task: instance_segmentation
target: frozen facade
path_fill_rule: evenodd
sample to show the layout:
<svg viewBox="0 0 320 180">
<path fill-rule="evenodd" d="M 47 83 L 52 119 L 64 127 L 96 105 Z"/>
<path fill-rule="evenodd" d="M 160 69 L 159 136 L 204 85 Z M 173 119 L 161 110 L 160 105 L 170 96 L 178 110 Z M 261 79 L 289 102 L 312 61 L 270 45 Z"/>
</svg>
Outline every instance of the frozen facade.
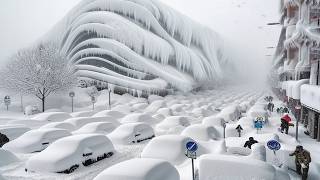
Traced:
<svg viewBox="0 0 320 180">
<path fill-rule="evenodd" d="M 281 0 L 282 11 L 281 23 L 283 26 L 273 64 L 273 74 L 276 74 L 279 83 L 275 85 L 282 97 L 287 103 L 298 119 L 308 128 L 311 137 L 320 140 L 320 128 L 320 121 L 319 117 L 320 107 L 320 74 L 319 70 L 320 50 L 320 0 L 311 0 L 307 1 L 293 0 Z M 302 106 L 300 111 L 300 106 Z"/>
<path fill-rule="evenodd" d="M 226 64 L 226 60 L 223 55 L 223 51 L 221 41 L 215 32 L 195 22 L 162 3 L 157 0 L 83 0 L 59 23 L 45 36 L 45 40 L 56 41 L 61 47 L 61 51 L 67 54 L 70 60 L 76 67 L 76 74 L 80 77 L 106 82 L 114 87 L 124 88 L 133 90 L 137 94 L 144 92 L 157 92 L 165 90 L 178 90 L 186 92 L 199 87 L 210 82 L 217 82 L 223 75 L 223 71 L 222 67 Z"/>
</svg>

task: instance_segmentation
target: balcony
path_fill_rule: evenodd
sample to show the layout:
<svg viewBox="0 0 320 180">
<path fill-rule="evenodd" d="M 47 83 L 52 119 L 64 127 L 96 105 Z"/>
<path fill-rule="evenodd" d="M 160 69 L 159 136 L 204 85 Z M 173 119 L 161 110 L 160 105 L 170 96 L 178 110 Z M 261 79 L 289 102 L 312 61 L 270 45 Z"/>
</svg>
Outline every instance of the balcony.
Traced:
<svg viewBox="0 0 320 180">
<path fill-rule="evenodd" d="M 301 96 L 301 86 L 305 84 L 309 84 L 309 79 L 301 79 L 303 80 L 291 81 L 287 81 L 286 90 L 287 95 L 286 93 L 286 95 L 291 98 L 296 100 L 300 100 Z"/>
<path fill-rule="evenodd" d="M 319 112 L 320 110 L 320 86 L 312 85 L 306 85 L 306 84 L 301 86 L 301 103 L 306 106 L 314 110 Z"/>
</svg>

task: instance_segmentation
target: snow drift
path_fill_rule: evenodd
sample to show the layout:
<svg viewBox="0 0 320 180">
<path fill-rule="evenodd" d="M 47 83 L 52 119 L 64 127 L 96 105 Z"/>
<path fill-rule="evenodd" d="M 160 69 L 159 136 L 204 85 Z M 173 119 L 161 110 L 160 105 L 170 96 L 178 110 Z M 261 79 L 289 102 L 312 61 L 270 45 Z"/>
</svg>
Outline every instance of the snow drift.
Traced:
<svg viewBox="0 0 320 180">
<path fill-rule="evenodd" d="M 141 91 L 153 92 L 157 92 L 174 88 L 183 91 L 189 91 L 204 84 L 209 81 L 215 81 L 220 79 L 223 75 L 222 65 L 228 59 L 224 57 L 221 39 L 214 31 L 195 22 L 157 0 L 83 0 L 59 23 L 41 40 L 48 41 L 53 41 L 60 45 L 61 51 L 69 57 L 71 63 L 75 65 L 77 70 L 76 73 L 79 77 L 89 78 L 104 81 L 119 87 L 134 89 L 138 95 Z"/>
</svg>

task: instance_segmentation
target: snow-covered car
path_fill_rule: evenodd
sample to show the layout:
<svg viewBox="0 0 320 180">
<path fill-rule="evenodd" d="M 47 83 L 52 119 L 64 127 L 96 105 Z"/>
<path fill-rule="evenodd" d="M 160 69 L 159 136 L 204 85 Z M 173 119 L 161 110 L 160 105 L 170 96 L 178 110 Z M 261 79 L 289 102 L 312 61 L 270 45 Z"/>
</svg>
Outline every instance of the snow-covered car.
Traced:
<svg viewBox="0 0 320 180">
<path fill-rule="evenodd" d="M 103 135 L 93 134 L 83 134 L 79 135 L 75 135 L 63 138 L 55 142 L 46 149 L 40 153 L 33 156 L 26 162 L 26 166 L 25 171 L 36 172 L 50 172 L 65 173 L 69 174 L 82 165 L 87 166 L 96 162 L 112 156 L 115 152 L 114 147 L 112 143 L 107 137 Z"/>
<path fill-rule="evenodd" d="M 83 117 L 71 118 L 64 121 L 65 122 L 69 123 L 75 126 L 76 129 L 78 129 L 82 127 L 87 124 L 94 122 L 110 122 L 116 125 L 120 125 L 120 123 L 114 118 L 110 116 L 106 116 L 102 117 Z"/>
<path fill-rule="evenodd" d="M 92 117 L 103 117 L 108 116 L 112 117 L 116 119 L 120 119 L 124 117 L 126 114 L 123 113 L 119 111 L 111 110 L 103 110 L 105 111 L 101 111 L 99 112 L 94 114 Z"/>
<path fill-rule="evenodd" d="M 24 114 L 27 115 L 32 115 L 36 114 L 41 113 L 41 112 L 38 107 L 39 106 L 34 106 L 28 105 L 30 106 L 26 106 L 24 110 Z"/>
<path fill-rule="evenodd" d="M 59 122 L 63 121 L 72 117 L 70 114 L 63 112 L 46 112 L 48 113 L 43 113 L 39 114 L 31 119 L 34 119 L 32 120 L 46 121 Z"/>
<path fill-rule="evenodd" d="M 152 127 L 150 125 L 143 123 L 127 123 L 129 124 L 125 124 L 121 125 L 117 128 L 111 133 L 108 136 L 114 144 L 126 144 L 139 143 L 143 141 L 151 139 L 155 137 L 155 134 Z"/>
<path fill-rule="evenodd" d="M 22 135 L 16 139 L 12 141 L 11 141 L 3 146 L 3 149 L 9 150 L 16 153 L 28 153 L 39 152 L 47 148 L 50 144 L 58 139 L 71 135 L 71 133 L 66 130 L 62 129 L 54 128 L 40 128 L 42 129 L 32 130 L 27 132 Z"/>
<path fill-rule="evenodd" d="M 149 124 L 154 124 L 158 122 L 159 121 L 148 114 L 144 113 L 132 113 L 130 114 L 129 114 L 123 118 L 122 118 L 120 122 L 124 124 L 127 123 L 132 123 L 143 122 Z"/>
<path fill-rule="evenodd" d="M 157 159 L 151 159 L 137 158 L 122 162 L 108 168 L 95 177 L 94 180 L 180 180 L 180 176 L 176 168 L 168 162 L 163 160 Z"/>
<path fill-rule="evenodd" d="M 219 138 L 220 138 L 219 132 L 213 127 L 212 126 L 208 126 L 201 124 L 195 124 L 190 126 L 189 126 L 185 129 L 182 131 L 181 135 L 183 135 L 191 138 L 198 141 L 203 141 L 216 140 Z"/>
<path fill-rule="evenodd" d="M 0 133 L 1 133 L 7 136 L 10 141 L 11 141 L 17 138 L 26 132 L 31 130 L 31 129 L 23 125 L 18 125 L 18 124 L 16 125 L 0 125 Z"/>
<path fill-rule="evenodd" d="M 73 117 L 88 117 L 92 116 L 97 112 L 93 111 L 82 111 L 78 112 L 76 112 L 69 114 Z"/>
<path fill-rule="evenodd" d="M 187 142 L 190 141 L 195 141 L 190 138 L 185 136 L 179 135 L 163 135 L 155 138 L 151 140 L 143 150 L 141 154 L 141 158 L 151 158 L 162 159 L 168 161 L 174 165 L 178 165 L 184 162 L 188 159 L 185 155 L 186 147 L 185 147 Z"/>
<path fill-rule="evenodd" d="M 75 129 L 74 125 L 70 124 L 72 123 L 64 122 L 53 122 L 51 123 L 50 123 L 40 127 L 41 128 L 56 128 L 68 130 L 70 132 L 74 131 Z"/>
<path fill-rule="evenodd" d="M 171 116 L 166 118 L 165 118 L 162 122 L 156 125 L 156 129 L 162 131 L 170 130 L 171 129 L 175 129 L 180 127 L 184 128 L 190 125 L 190 122 L 188 117 L 182 116 Z"/>
<path fill-rule="evenodd" d="M 33 129 L 38 128 L 48 123 L 47 121 L 42 121 L 30 119 L 20 119 L 22 120 L 18 119 L 20 120 L 11 120 L 6 123 L 6 125 L 23 125 L 29 128 Z"/>
<path fill-rule="evenodd" d="M 85 125 L 76 131 L 72 132 L 74 134 L 88 134 L 92 133 L 103 134 L 108 134 L 112 132 L 117 126 L 110 122 L 94 122 Z"/>
<path fill-rule="evenodd" d="M 5 150 L 1 148 L 0 149 L 0 156 L 1 158 L 0 163 L 0 167 L 10 165 L 8 164 L 14 163 L 20 160 L 11 152 L 7 150 Z"/>
</svg>

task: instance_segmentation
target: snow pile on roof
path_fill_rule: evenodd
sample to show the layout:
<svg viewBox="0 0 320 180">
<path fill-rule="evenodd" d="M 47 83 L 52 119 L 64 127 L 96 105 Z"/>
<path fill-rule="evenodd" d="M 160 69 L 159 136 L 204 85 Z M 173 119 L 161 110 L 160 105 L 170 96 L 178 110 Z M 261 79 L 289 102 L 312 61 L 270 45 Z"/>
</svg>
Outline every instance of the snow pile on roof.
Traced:
<svg viewBox="0 0 320 180">
<path fill-rule="evenodd" d="M 72 132 L 74 134 L 88 134 L 92 133 L 103 134 L 108 134 L 112 132 L 116 127 L 117 126 L 110 122 L 94 122 L 85 125 L 76 131 Z"/>
<path fill-rule="evenodd" d="M 161 122 L 156 125 L 157 130 L 166 131 L 170 131 L 171 129 L 175 129 L 180 127 L 183 128 L 184 128 L 190 125 L 190 121 L 188 117 L 184 116 L 171 116 L 166 118 Z"/>
<path fill-rule="evenodd" d="M 5 150 L 1 148 L 0 149 L 0 167 L 9 165 L 9 164 L 19 161 L 19 160 L 14 154 L 7 150 Z"/>
<path fill-rule="evenodd" d="M 114 125 L 119 125 L 120 123 L 114 118 L 109 116 L 105 116 L 103 117 L 85 117 L 71 118 L 64 121 L 64 122 L 72 124 L 76 129 L 78 129 L 87 124 L 94 122 L 110 122 L 116 124 Z"/>
<path fill-rule="evenodd" d="M 64 112 L 50 112 L 46 113 L 42 113 L 32 118 L 33 120 L 46 121 L 63 121 L 67 119 L 73 117 L 69 114 Z"/>
<path fill-rule="evenodd" d="M 157 0 L 83 0 L 57 25 L 42 39 L 55 41 L 61 46 L 61 50 L 69 56 L 71 62 L 77 66 L 77 76 L 106 81 L 116 86 L 128 88 L 136 90 L 138 94 L 142 91 L 153 92 L 169 89 L 173 87 L 182 91 L 189 91 L 207 82 L 220 79 L 223 75 L 223 68 L 228 68 L 221 66 L 228 60 L 224 56 L 222 47 L 223 43 L 216 33 L 203 25 L 197 23 Z"/>
<path fill-rule="evenodd" d="M 168 162 L 163 160 L 155 159 L 149 159 L 151 158 L 146 159 L 142 158 L 143 159 L 133 159 L 126 161 L 122 162 L 111 167 L 100 173 L 94 180 L 131 180 L 180 180 L 180 176 L 176 168 Z"/>
<path fill-rule="evenodd" d="M 276 169 L 271 165 L 259 160 L 251 159 L 244 157 L 229 156 L 219 155 L 204 155 L 200 157 L 199 164 L 199 179 L 208 179 L 212 180 L 227 179 L 234 180 L 255 179 L 272 180 L 276 180 Z M 232 170 L 229 168 L 232 167 Z"/>
<path fill-rule="evenodd" d="M 112 110 L 103 110 L 105 111 L 101 111 L 93 115 L 92 117 L 102 117 L 109 116 L 114 118 L 119 119 L 123 118 L 125 115 L 124 113 L 118 111 Z"/>
</svg>

